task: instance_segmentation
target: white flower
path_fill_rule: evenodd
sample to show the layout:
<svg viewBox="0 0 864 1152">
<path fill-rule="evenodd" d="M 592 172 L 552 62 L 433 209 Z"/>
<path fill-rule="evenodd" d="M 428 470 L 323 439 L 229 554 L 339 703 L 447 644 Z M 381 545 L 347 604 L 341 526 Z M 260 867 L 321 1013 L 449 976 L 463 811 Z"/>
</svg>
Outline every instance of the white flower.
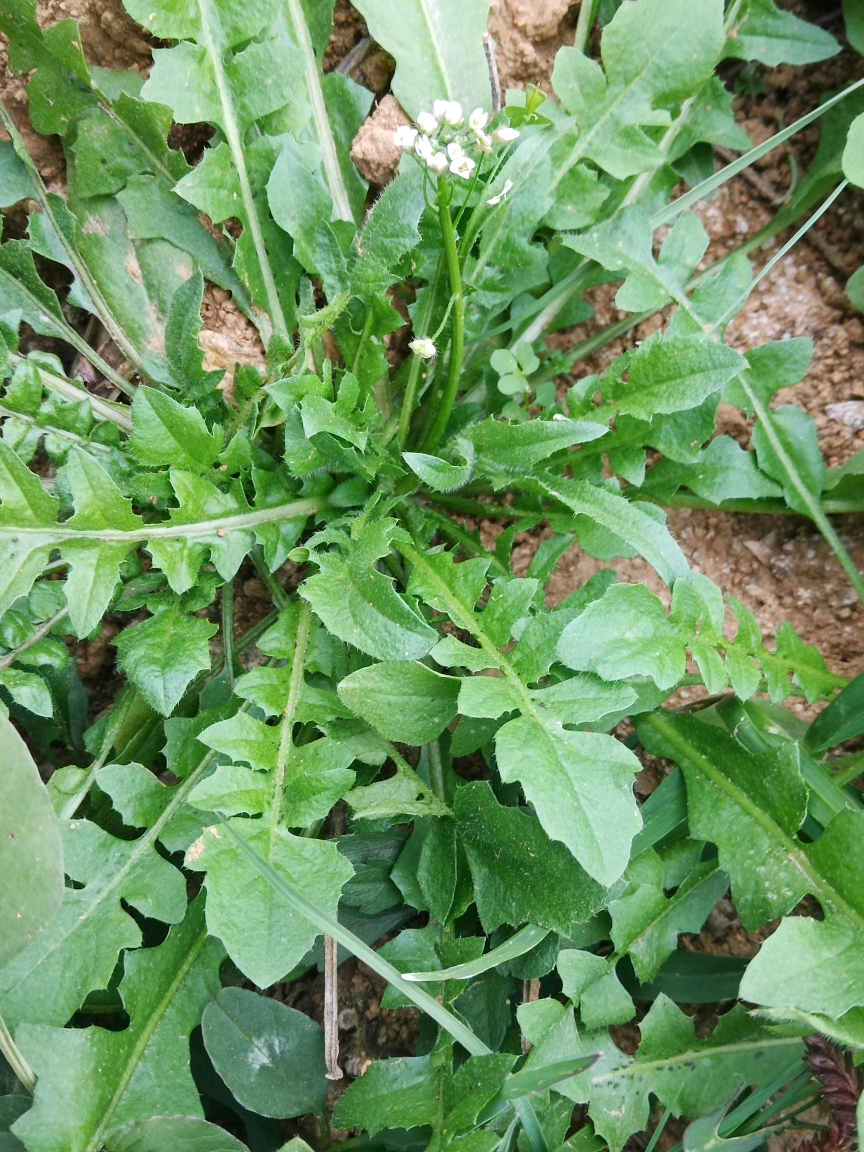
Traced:
<svg viewBox="0 0 864 1152">
<path fill-rule="evenodd" d="M 450 170 L 453 175 L 458 176 L 464 179 L 469 179 L 476 166 L 475 161 L 464 155 L 455 157 L 450 164 Z"/>
<path fill-rule="evenodd" d="M 436 356 L 437 350 L 433 341 L 427 337 L 422 337 L 414 340 L 409 343 L 410 350 L 420 359 L 427 360 Z"/>
<path fill-rule="evenodd" d="M 507 196 L 513 186 L 512 180 L 507 179 L 499 194 L 487 199 L 487 206 L 496 206 L 502 202 Z"/>
<path fill-rule="evenodd" d="M 492 133 L 492 139 L 495 143 L 502 144 L 508 144 L 513 142 L 519 137 L 520 133 L 511 127 L 506 125 L 495 129 Z"/>
<path fill-rule="evenodd" d="M 479 152 L 489 154 L 492 152 L 492 138 L 482 130 L 474 131 L 475 145 Z"/>
<path fill-rule="evenodd" d="M 468 126 L 472 132 L 479 133 L 485 128 L 488 122 L 489 118 L 488 114 L 480 108 L 476 108 L 468 117 Z"/>
<path fill-rule="evenodd" d="M 448 167 L 448 160 L 446 155 L 442 152 L 438 152 L 431 156 L 427 161 L 428 167 L 437 174 L 441 175 L 447 171 Z"/>
<path fill-rule="evenodd" d="M 431 135 L 435 133 L 439 127 L 439 123 L 436 117 L 432 114 L 428 112 L 421 112 L 418 116 L 416 122 L 419 129 L 427 135 Z"/>
<path fill-rule="evenodd" d="M 402 125 L 393 133 L 393 143 L 404 152 L 413 152 L 415 143 L 418 133 L 416 129 L 406 125 Z"/>
<path fill-rule="evenodd" d="M 425 135 L 421 135 L 415 140 L 414 149 L 415 154 L 420 160 L 428 163 L 434 152 L 434 147 L 429 137 Z"/>
<path fill-rule="evenodd" d="M 458 142 L 454 141 L 447 145 L 447 153 L 451 161 L 466 156 L 463 146 Z"/>
<path fill-rule="evenodd" d="M 455 101 L 448 101 L 444 112 L 443 121 L 446 124 L 455 127 L 460 126 L 463 122 L 463 114 L 461 104 Z"/>
<path fill-rule="evenodd" d="M 448 104 L 447 100 L 440 99 L 434 101 L 432 113 L 438 124 L 441 124 L 445 122 Z"/>
</svg>

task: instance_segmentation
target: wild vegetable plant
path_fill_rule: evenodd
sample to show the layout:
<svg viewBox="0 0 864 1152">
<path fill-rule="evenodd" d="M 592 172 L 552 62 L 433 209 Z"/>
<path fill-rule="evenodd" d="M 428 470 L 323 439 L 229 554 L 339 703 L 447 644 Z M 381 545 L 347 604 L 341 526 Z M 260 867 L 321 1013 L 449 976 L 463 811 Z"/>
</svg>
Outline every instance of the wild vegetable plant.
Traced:
<svg viewBox="0 0 864 1152">
<path fill-rule="evenodd" d="M 769 647 L 752 613 L 691 568 L 665 525 L 664 502 L 795 510 L 819 524 L 859 593 L 864 586 L 825 512 L 860 507 L 860 464 L 826 473 L 809 416 L 769 401 L 808 371 L 809 341 L 776 341 L 741 355 L 722 340 L 754 282 L 745 250 L 699 272 L 709 242 L 693 205 L 731 175 L 824 112 L 821 153 L 772 227 L 775 235 L 862 172 L 860 91 L 848 91 L 752 152 L 716 70 L 721 59 L 802 64 L 835 54 L 834 38 L 764 0 L 584 0 L 575 45 L 557 53 L 552 90 L 490 94 L 483 0 L 357 0 L 373 37 L 396 58 L 393 91 L 413 123 L 396 133 L 404 155 L 393 183 L 371 194 L 348 155 L 373 96 L 342 74 L 320 72 L 333 14 L 326 0 L 126 0 L 129 11 L 158 42 L 149 78 L 87 64 L 74 21 L 39 27 L 34 0 L 5 0 L 0 17 L 13 71 L 29 74 L 30 121 L 37 132 L 62 138 L 67 193 L 47 189 L 8 111 L 0 154 L 0 206 L 22 205 L 0 247 L 2 438 L 0 442 L 0 684 L 9 714 L 50 768 L 47 788 L 11 719 L 3 718 L 0 1046 L 7 1062 L 0 1117 L 5 1145 L 35 1152 L 230 1150 L 244 1145 L 216 1121 L 230 1113 L 253 1149 L 276 1149 L 287 1119 L 311 1115 L 318 1146 L 328 1143 L 327 1077 L 339 1079 L 334 963 L 353 953 L 389 982 L 382 1006 L 421 1009 L 416 1055 L 374 1062 L 340 1097 L 332 1122 L 368 1133 L 353 1148 L 618 1152 L 651 1115 L 686 1117 L 685 1148 L 756 1148 L 818 1096 L 801 1037 L 816 1032 L 857 1053 L 864 1049 L 864 827 L 856 755 L 826 762 L 826 752 L 861 732 L 859 680 L 849 686 L 785 623 Z M 593 340 L 592 348 L 672 304 L 663 327 L 596 377 L 577 375 L 586 348 L 551 354 L 545 334 L 589 317 L 583 291 L 618 281 L 617 307 L 635 315 Z M 205 283 L 225 288 L 261 336 L 267 371 L 237 364 L 230 381 L 204 367 L 199 338 Z M 95 724 L 63 637 L 96 637 L 106 613 L 127 622 L 114 641 L 126 686 Z M 558 560 L 575 542 L 599 559 L 643 555 L 668 590 L 666 598 L 604 570 L 551 609 L 544 588 Z M 750 963 L 677 949 L 728 890 L 746 930 L 781 921 Z M 315 972 L 327 969 L 328 1031 L 260 991 Z M 235 635 L 233 581 L 252 565 L 272 597 L 272 612 L 244 636 Z M 676 766 L 640 810 L 633 793 L 639 745 Z M 713 431 L 720 397 L 756 417 L 751 452 Z M 209 124 L 212 135 L 194 165 L 168 143 L 171 124 Z M 525 576 L 511 569 L 515 529 L 549 526 Z M 680 1006 L 742 999 L 704 1039 Z M 492 552 L 458 513 L 508 521 Z M 790 697 L 831 703 L 809 729 L 781 705 Z M 708 690 L 699 712 L 665 705 L 682 684 Z M 715 176 L 711 148 L 718 144 L 747 154 Z M 611 1029 L 638 1019 L 641 1039 L 632 1052 Z M 595 16 L 605 20 L 598 62 L 586 53 Z M 83 334 L 102 326 L 104 354 Z M 589 1117 L 570 1137 L 575 1104 Z"/>
</svg>

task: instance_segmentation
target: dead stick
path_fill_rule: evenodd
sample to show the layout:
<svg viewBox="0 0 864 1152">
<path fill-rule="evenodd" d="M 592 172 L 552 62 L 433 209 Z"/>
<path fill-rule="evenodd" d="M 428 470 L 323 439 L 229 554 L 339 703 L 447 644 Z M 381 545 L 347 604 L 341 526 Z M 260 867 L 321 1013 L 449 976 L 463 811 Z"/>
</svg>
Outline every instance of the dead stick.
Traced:
<svg viewBox="0 0 864 1152">
<path fill-rule="evenodd" d="M 483 34 L 483 46 L 486 57 L 492 96 L 492 117 L 496 116 L 500 112 L 502 105 L 502 97 L 500 80 L 494 48 L 490 33 L 488 31 Z"/>
<path fill-rule="evenodd" d="M 336 940 L 328 935 L 324 936 L 324 973 L 325 981 L 324 1004 L 324 1028 L 326 1072 L 327 1079 L 336 1081 L 343 1078 L 343 1073 L 339 1065 L 338 1008 L 338 948 Z"/>
</svg>

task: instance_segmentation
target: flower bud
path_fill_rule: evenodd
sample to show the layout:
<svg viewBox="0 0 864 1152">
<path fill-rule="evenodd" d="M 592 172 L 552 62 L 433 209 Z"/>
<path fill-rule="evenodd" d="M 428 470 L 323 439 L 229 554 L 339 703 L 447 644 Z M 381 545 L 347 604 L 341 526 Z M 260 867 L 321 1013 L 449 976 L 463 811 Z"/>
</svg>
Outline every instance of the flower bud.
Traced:
<svg viewBox="0 0 864 1152">
<path fill-rule="evenodd" d="M 446 155 L 442 151 L 434 154 L 427 160 L 427 164 L 430 169 L 437 174 L 441 175 L 447 171 L 448 167 L 448 160 Z"/>
<path fill-rule="evenodd" d="M 439 127 L 439 123 L 435 116 L 428 112 L 421 112 L 417 118 L 416 123 L 421 132 L 427 135 L 431 135 L 435 133 Z"/>
<path fill-rule="evenodd" d="M 520 134 L 516 129 L 506 125 L 495 129 L 492 133 L 492 139 L 495 143 L 502 144 L 509 144 L 516 140 Z"/>
<path fill-rule="evenodd" d="M 433 341 L 427 337 L 422 337 L 414 340 L 409 343 L 410 350 L 420 359 L 427 360 L 436 356 L 437 350 Z"/>
<path fill-rule="evenodd" d="M 393 133 L 393 143 L 404 152 L 413 152 L 418 133 L 416 129 L 406 125 L 402 125 Z"/>
</svg>

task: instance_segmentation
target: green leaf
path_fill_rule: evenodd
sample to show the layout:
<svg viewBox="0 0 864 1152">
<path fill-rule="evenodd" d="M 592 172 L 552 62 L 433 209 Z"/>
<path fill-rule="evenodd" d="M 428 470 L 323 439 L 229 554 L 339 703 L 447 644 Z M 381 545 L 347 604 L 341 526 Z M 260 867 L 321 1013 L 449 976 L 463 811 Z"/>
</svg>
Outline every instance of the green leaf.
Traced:
<svg viewBox="0 0 864 1152">
<path fill-rule="evenodd" d="M 664 156 L 644 128 L 670 125 L 670 114 L 664 110 L 694 95 L 711 76 L 724 46 L 723 5 L 717 0 L 641 0 L 638 5 L 622 4 L 604 31 L 601 46 L 603 68 L 575 48 L 565 48 L 558 52 L 552 79 L 553 89 L 577 124 L 580 131 L 562 166 L 567 171 L 579 159 L 589 159 L 619 180 L 661 166 Z"/>
<path fill-rule="evenodd" d="M 359 0 L 358 7 L 369 28 L 369 35 L 396 59 L 396 72 L 392 82 L 393 94 L 413 119 L 423 110 L 430 110 L 435 98 L 461 101 L 465 114 L 477 107 L 490 107 L 488 76 L 482 42 L 487 23 L 489 7 L 486 0 L 479 0 L 467 7 L 456 0 L 407 0 L 397 11 L 385 0 Z"/>
<path fill-rule="evenodd" d="M 5 881 L 0 892 L 0 919 L 4 925 L 0 949 L 0 965 L 5 965 L 15 956 L 30 946 L 52 921 L 60 908 L 64 895 L 63 850 L 57 823 L 48 794 L 29 751 L 5 714 L 0 714 L 0 745 L 4 770 L 0 774 L 0 866 Z"/>
<path fill-rule="evenodd" d="M 120 666 L 151 706 L 165 717 L 171 713 L 195 675 L 210 667 L 209 639 L 218 631 L 217 626 L 183 611 L 178 599 L 173 605 L 162 609 L 154 616 L 122 632 L 114 642 L 118 649 Z"/>
<path fill-rule="evenodd" d="M 375 202 L 365 221 L 357 242 L 358 258 L 352 269 L 352 291 L 358 295 L 371 296 L 384 292 L 397 277 L 393 270 L 398 262 L 420 244 L 419 222 L 425 206 L 423 191 L 425 177 L 422 168 L 413 162 L 405 165 Z"/>
<path fill-rule="evenodd" d="M 731 877 L 733 898 L 743 924 L 750 930 L 791 910 L 808 891 L 817 896 L 827 915 L 834 910 L 859 931 L 864 930 L 864 918 L 848 872 L 860 855 L 854 841 L 860 812 L 843 811 L 832 820 L 827 831 L 814 843 L 806 846 L 796 837 L 807 812 L 807 790 L 802 778 L 797 745 L 786 743 L 768 752 L 756 754 L 712 726 L 690 716 L 653 713 L 639 725 L 646 748 L 679 761 L 687 784 L 690 835 L 717 843 L 721 868 Z"/>
<path fill-rule="evenodd" d="M 814 420 L 796 405 L 785 405 L 770 411 L 769 418 L 772 426 L 795 470 L 799 479 L 814 497 L 818 498 L 825 481 L 826 468 L 818 443 L 818 433 Z M 782 486 L 788 505 L 796 511 L 808 513 L 807 505 L 793 484 L 786 468 L 771 443 L 760 421 L 756 426 L 751 437 L 761 469 Z"/>
<path fill-rule="evenodd" d="M 853 121 L 850 128 L 842 160 L 843 171 L 847 179 L 858 187 L 864 186 L 864 112 Z"/>
<path fill-rule="evenodd" d="M 215 1000 L 204 1011 L 202 1027 L 205 1046 L 216 1070 L 241 1105 L 260 1115 L 279 1117 L 295 1117 L 311 1112 L 321 1113 L 327 1093 L 323 1032 L 318 1024 L 301 1013 L 277 1001 L 240 988 L 229 987 L 221 990 Z"/>
<path fill-rule="evenodd" d="M 233 961 L 257 986 L 265 989 L 291 971 L 311 947 L 319 932 L 275 890 L 237 847 L 221 827 L 211 827 L 187 850 L 186 866 L 206 873 L 208 929 L 222 940 Z M 295 837 L 282 828 L 271 829 L 260 822 L 234 818 L 229 825 L 248 840 L 251 846 L 331 915 L 335 915 L 342 886 L 354 871 L 334 842 Z"/>
<path fill-rule="evenodd" d="M 437 492 L 449 492 L 456 491 L 470 480 L 474 465 L 469 461 L 462 465 L 455 465 L 435 456 L 423 453 L 403 452 L 403 458 L 408 466 L 428 487 Z"/>
<path fill-rule="evenodd" d="M 531 923 L 568 935 L 572 924 L 586 920 L 605 904 L 605 890 L 589 877 L 564 846 L 549 839 L 538 820 L 523 808 L 504 807 L 497 802 L 488 784 L 478 781 L 458 788 L 454 802 L 458 833 L 464 845 L 472 875 L 478 912 L 487 934 L 504 924 L 517 925 Z"/>
<path fill-rule="evenodd" d="M 696 1039 L 693 1021 L 661 994 L 640 1024 L 641 1044 L 633 1057 L 623 1054 L 606 1035 L 578 1037 L 571 1014 L 560 1005 L 548 1009 L 549 1001 L 535 1002 L 542 1010 L 524 1004 L 519 1010 L 519 1020 L 535 1047 L 527 1063 L 528 1069 L 568 1056 L 596 1053 L 599 1058 L 585 1071 L 561 1083 L 557 1090 L 574 1102 L 587 1104 L 595 1130 L 614 1152 L 619 1152 L 631 1133 L 644 1129 L 648 1121 L 651 1095 L 674 1115 L 696 1117 L 728 1104 L 742 1087 L 765 1084 L 802 1051 L 799 1038 L 777 1037 L 749 1019 L 740 1006 L 722 1017 L 708 1040 Z"/>
<path fill-rule="evenodd" d="M 110 1141 L 110 1152 L 163 1152 L 169 1148 L 174 1152 L 241 1152 L 246 1146 L 232 1136 L 225 1129 L 209 1123 L 202 1119 L 190 1116 L 170 1116 L 134 1122 L 112 1131 Z"/>
<path fill-rule="evenodd" d="M 630 357 L 628 386 L 622 395 L 615 401 L 620 412 L 649 420 L 656 414 L 669 413 L 696 407 L 710 395 L 718 391 L 746 367 L 746 362 L 740 354 L 723 344 L 705 341 L 700 337 L 692 336 L 666 340 L 643 345 Z"/>
<path fill-rule="evenodd" d="M 839 1017 L 853 1007 L 864 1004 L 864 968 L 861 945 L 864 934 L 864 901 L 858 881 L 864 862 L 864 811 L 845 809 L 834 817 L 819 839 L 805 848 L 811 890 L 818 894 L 826 918 L 820 921 L 791 917 L 783 921 L 771 940 L 776 941 L 763 953 L 761 949 L 752 972 L 749 966 L 742 983 L 742 997 L 754 991 L 758 1001 L 772 1007 L 787 1007 Z"/>
<path fill-rule="evenodd" d="M 777 7 L 773 0 L 747 0 L 741 11 L 735 34 L 727 40 L 723 56 L 744 60 L 756 60 L 771 67 L 786 63 L 797 65 L 809 64 L 835 56 L 840 50 L 840 45 L 827 31 Z"/>
<path fill-rule="evenodd" d="M 610 965 L 605 958 L 577 949 L 565 949 L 559 952 L 557 964 L 564 994 L 580 1007 L 580 1016 L 586 1028 L 593 1030 L 609 1025 L 624 1023 L 632 1019 L 636 1012 L 635 1006 L 616 975 L 614 965 Z"/>
<path fill-rule="evenodd" d="M 442 1088 L 441 1074 L 434 1066 L 429 1056 L 394 1058 L 374 1061 L 360 1078 L 355 1081 L 340 1098 L 332 1121 L 340 1127 L 364 1129 L 372 1136 L 386 1128 L 412 1128 L 432 1123 L 438 1116 Z"/>
<path fill-rule="evenodd" d="M 602 734 L 570 731 L 558 725 L 549 729 L 529 715 L 505 723 L 495 736 L 498 769 L 504 782 L 520 781 L 548 836 L 565 844 L 589 875 L 608 887 L 623 873 L 629 858 L 631 841 L 642 825 L 632 792 L 632 780 L 640 765 L 634 755 L 617 740 Z"/>
<path fill-rule="evenodd" d="M 11 141 L 2 141 L 0 145 L 0 209 L 5 209 L 13 206 L 22 200 L 35 196 L 35 188 L 26 167 L 16 154 Z"/>
<path fill-rule="evenodd" d="M 13 667 L 0 671 L 0 686 L 6 690 L 16 704 L 39 716 L 52 717 L 54 708 L 53 700 L 47 684 L 42 676 Z"/>
<path fill-rule="evenodd" d="M 419 663 L 402 661 L 370 665 L 355 672 L 341 681 L 338 687 L 339 697 L 346 705 L 389 739 L 406 744 L 423 745 L 438 737 L 456 715 L 460 683 L 457 678 L 444 676 Z"/>
<path fill-rule="evenodd" d="M 630 955 L 637 978 L 643 984 L 651 983 L 664 961 L 676 950 L 679 933 L 700 931 L 713 906 L 724 894 L 728 886 L 727 876 L 712 861 L 697 864 L 671 897 L 666 897 L 663 861 L 650 849 L 632 861 L 626 874 L 627 888 L 609 906 L 612 922 L 611 935 L 617 951 Z"/>
<path fill-rule="evenodd" d="M 620 496 L 584 481 L 545 477 L 534 482 L 541 491 L 558 500 L 578 515 L 585 515 L 622 538 L 639 552 L 657 571 L 664 582 L 671 585 L 677 578 L 687 575 L 690 570 L 685 557 L 665 526 L 639 507 L 625 500 Z"/>
<path fill-rule="evenodd" d="M 345 541 L 345 556 L 332 550 L 317 557 L 320 570 L 303 584 L 303 594 L 327 628 L 342 640 L 383 661 L 404 661 L 420 659 L 429 652 L 439 638 L 407 601 L 396 592 L 391 577 L 379 573 L 374 566 L 375 561 L 389 552 L 389 536 L 392 529 L 382 522 L 367 527 L 362 541 Z"/>
<path fill-rule="evenodd" d="M 205 925 L 201 898 L 192 904 L 182 924 L 172 929 L 163 945 L 128 953 L 124 961 L 125 974 L 118 988 L 131 1022 L 122 1032 L 98 1028 L 62 1029 L 26 1024 L 19 1027 L 15 1038 L 38 1077 L 33 1107 L 15 1126 L 23 1141 L 36 1152 L 98 1152 L 114 1128 L 161 1113 L 200 1115 L 200 1099 L 189 1068 L 189 1036 L 219 986 L 219 968 L 225 953 L 219 941 L 208 937 Z"/>
<path fill-rule="evenodd" d="M 808 750 L 815 753 L 820 753 L 835 745 L 842 743 L 864 732 L 864 674 L 859 674 L 839 693 L 809 727 L 804 741 Z"/>
<path fill-rule="evenodd" d="M 541 461 L 576 444 L 589 442 L 607 434 L 609 429 L 603 424 L 585 421 L 571 420 L 560 416 L 552 420 L 534 420 L 519 424 L 510 424 L 496 419 L 487 419 L 471 427 L 467 432 L 478 456 L 477 464 L 492 474 L 503 472 L 516 472 L 530 470 Z"/>
<path fill-rule="evenodd" d="M 220 427 L 209 432 L 198 409 L 183 406 L 163 392 L 146 388 L 137 390 L 132 409 L 134 429 L 129 439 L 129 448 L 133 456 L 142 464 L 157 466 L 169 464 L 175 467 L 197 471 L 210 471 L 223 447 L 223 437 Z"/>
<path fill-rule="evenodd" d="M 843 0 L 843 11 L 845 22 L 847 40 L 859 53 L 864 52 L 864 11 L 856 0 Z"/>
<path fill-rule="evenodd" d="M 661 689 L 672 688 L 684 675 L 686 664 L 686 649 L 674 626 L 667 618 L 661 601 L 643 584 L 616 584 L 609 587 L 602 598 L 593 602 L 563 630 L 558 646 L 558 657 L 568 666 L 577 670 L 593 672 L 605 680 L 612 681 L 638 675 L 649 675 Z"/>
<path fill-rule="evenodd" d="M 721 435 L 712 440 L 703 454 L 700 463 L 685 471 L 681 482 L 702 499 L 719 504 L 726 500 L 775 498 L 781 496 L 783 490 L 758 469 L 754 453 L 746 451 L 732 438 Z"/>
</svg>

